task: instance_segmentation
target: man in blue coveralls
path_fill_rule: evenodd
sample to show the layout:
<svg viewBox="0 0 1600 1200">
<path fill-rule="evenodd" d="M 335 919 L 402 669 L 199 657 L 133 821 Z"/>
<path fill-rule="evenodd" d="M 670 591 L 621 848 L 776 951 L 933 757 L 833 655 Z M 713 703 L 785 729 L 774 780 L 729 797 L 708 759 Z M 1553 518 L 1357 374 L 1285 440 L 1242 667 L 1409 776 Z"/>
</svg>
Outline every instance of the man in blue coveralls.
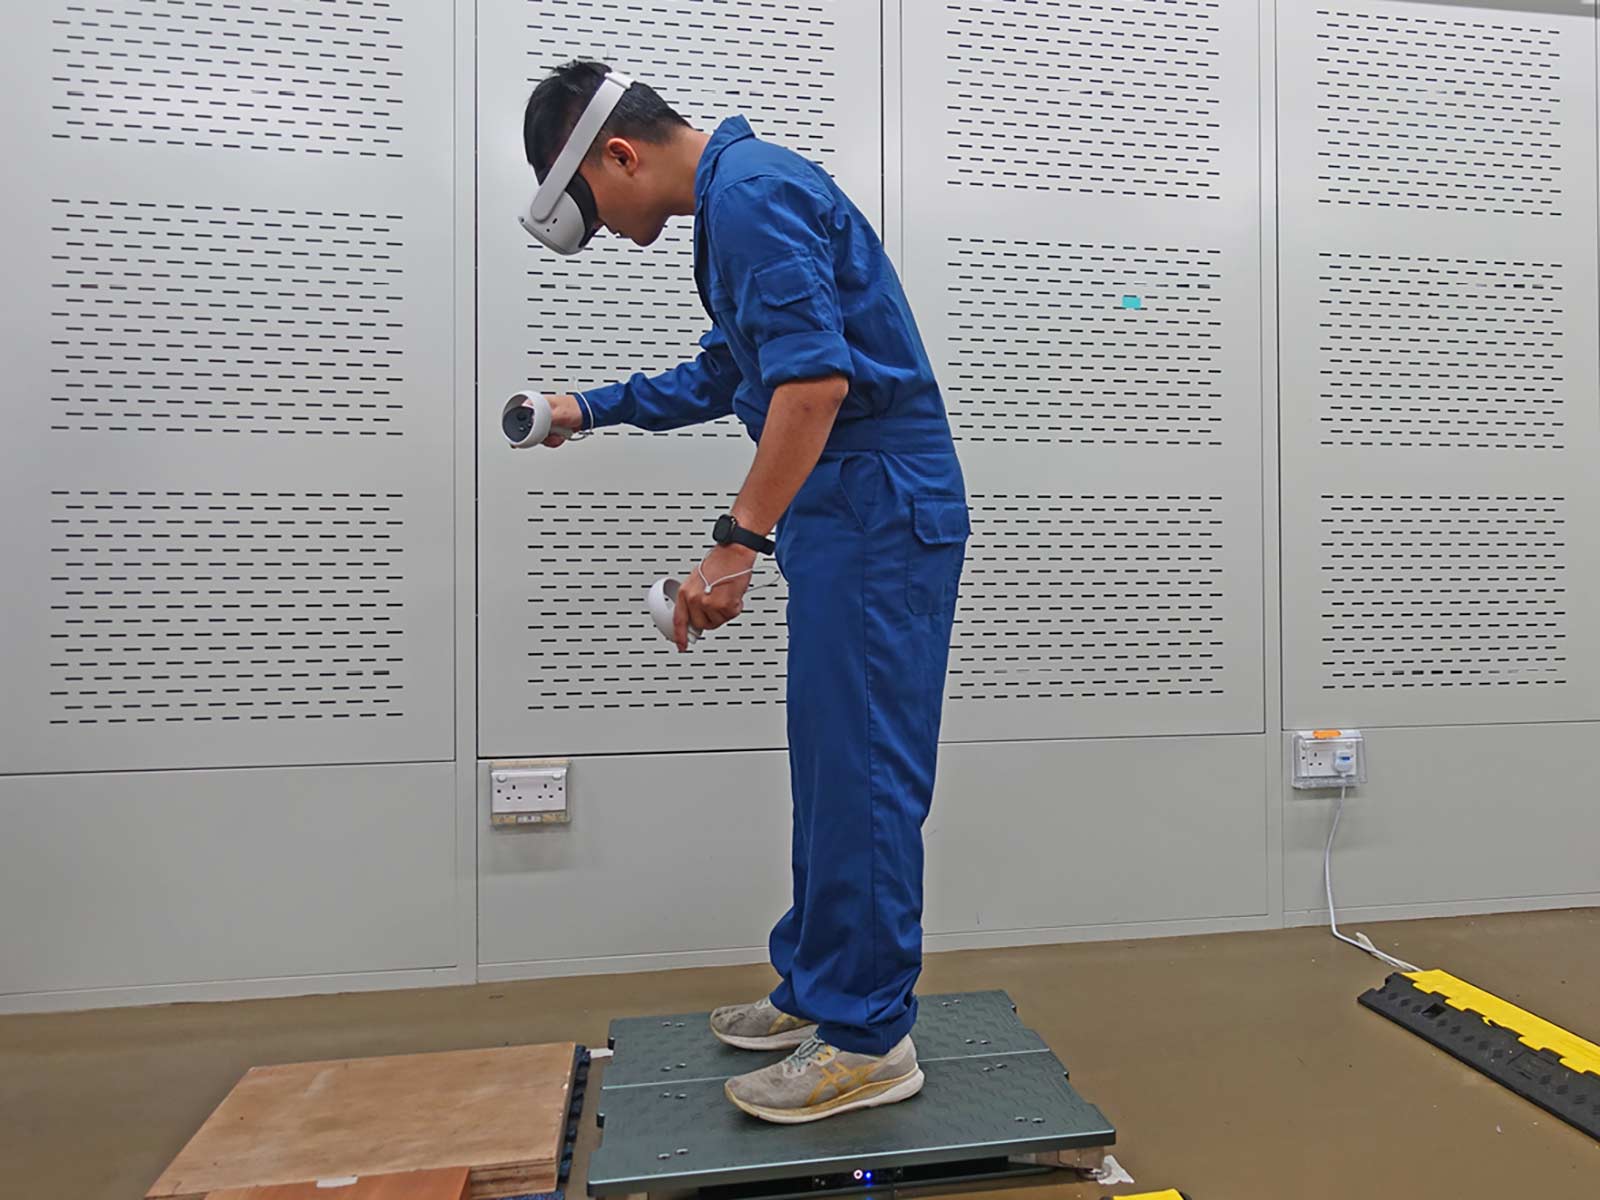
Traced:
<svg viewBox="0 0 1600 1200">
<path fill-rule="evenodd" d="M 782 982 L 768 998 L 713 1013 L 712 1030 L 726 1044 L 754 1050 L 793 1049 L 787 1060 L 728 1082 L 728 1097 L 748 1114 L 792 1125 L 910 1098 L 924 1083 L 912 1040 L 922 943 L 923 825 L 931 804 L 949 641 L 969 525 L 964 485 L 939 389 L 897 276 L 870 224 L 824 170 L 786 149 L 758 139 L 742 117 L 727 119 L 712 135 L 695 130 L 646 85 L 634 81 L 620 97 L 581 164 L 582 181 L 592 194 L 592 223 L 647 247 L 673 215 L 695 217 L 695 281 L 713 324 L 696 359 L 661 374 L 551 398 L 554 427 L 584 430 L 620 424 L 661 431 L 736 414 L 758 446 L 732 511 L 716 517 L 712 548 L 677 593 L 676 642 L 684 651 L 690 628 L 713 629 L 735 618 L 759 555 L 773 550 L 789 588 L 787 714 L 793 809 L 793 906 L 772 931 L 769 954 Z M 539 83 L 526 108 L 524 134 L 528 161 L 542 180 L 608 72 L 604 65 L 574 61 Z"/>
</svg>

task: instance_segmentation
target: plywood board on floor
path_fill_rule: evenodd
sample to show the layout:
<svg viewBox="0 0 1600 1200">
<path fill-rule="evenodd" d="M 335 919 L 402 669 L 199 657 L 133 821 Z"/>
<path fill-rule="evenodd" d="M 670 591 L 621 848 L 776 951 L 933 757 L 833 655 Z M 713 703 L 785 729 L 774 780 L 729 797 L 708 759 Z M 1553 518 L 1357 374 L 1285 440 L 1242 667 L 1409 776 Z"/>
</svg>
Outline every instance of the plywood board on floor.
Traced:
<svg viewBox="0 0 1600 1200">
<path fill-rule="evenodd" d="M 468 1168 L 472 1200 L 555 1191 L 563 1148 L 576 1046 L 570 1043 L 331 1061 L 252 1068 L 240 1081 L 146 1195 L 151 1200 L 196 1200 L 218 1190 L 454 1167 Z"/>
<path fill-rule="evenodd" d="M 465 1167 L 366 1176 L 343 1182 L 334 1180 L 226 1189 L 209 1193 L 207 1200 L 462 1200 L 469 1195 L 470 1173 Z"/>
</svg>

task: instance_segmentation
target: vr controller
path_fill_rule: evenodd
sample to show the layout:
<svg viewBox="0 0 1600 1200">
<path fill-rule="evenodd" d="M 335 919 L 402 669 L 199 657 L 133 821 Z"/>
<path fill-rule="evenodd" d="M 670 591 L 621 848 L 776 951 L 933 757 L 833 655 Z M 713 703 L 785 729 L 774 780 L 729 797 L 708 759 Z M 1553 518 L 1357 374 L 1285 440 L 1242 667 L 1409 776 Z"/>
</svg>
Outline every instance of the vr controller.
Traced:
<svg viewBox="0 0 1600 1200">
<path fill-rule="evenodd" d="M 543 394 L 525 391 L 514 394 L 507 402 L 502 413 L 502 431 L 513 449 L 541 445 L 553 434 L 571 440 L 579 431 L 553 425 L 552 409 L 547 397 Z"/>
<path fill-rule="evenodd" d="M 666 639 L 674 640 L 674 624 L 676 600 L 680 587 L 679 581 L 671 578 L 663 578 L 656 581 L 648 593 L 647 603 L 653 622 Z M 705 632 L 691 625 L 687 628 L 690 642 L 699 640 Z"/>
</svg>

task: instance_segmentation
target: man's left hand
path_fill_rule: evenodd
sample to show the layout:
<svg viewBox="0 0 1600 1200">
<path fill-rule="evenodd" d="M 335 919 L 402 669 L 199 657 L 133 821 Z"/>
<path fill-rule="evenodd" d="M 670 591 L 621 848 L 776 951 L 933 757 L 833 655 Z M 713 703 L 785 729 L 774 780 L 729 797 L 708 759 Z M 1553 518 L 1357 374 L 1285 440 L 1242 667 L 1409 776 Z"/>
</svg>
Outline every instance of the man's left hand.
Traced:
<svg viewBox="0 0 1600 1200">
<path fill-rule="evenodd" d="M 731 621 L 742 612 L 744 595 L 750 583 L 750 571 L 757 557 L 756 551 L 739 545 L 727 545 L 714 548 L 682 584 L 677 594 L 674 641 L 681 652 L 688 648 L 690 626 L 703 631 L 715 629 Z M 708 593 L 706 583 L 715 585 Z"/>
</svg>

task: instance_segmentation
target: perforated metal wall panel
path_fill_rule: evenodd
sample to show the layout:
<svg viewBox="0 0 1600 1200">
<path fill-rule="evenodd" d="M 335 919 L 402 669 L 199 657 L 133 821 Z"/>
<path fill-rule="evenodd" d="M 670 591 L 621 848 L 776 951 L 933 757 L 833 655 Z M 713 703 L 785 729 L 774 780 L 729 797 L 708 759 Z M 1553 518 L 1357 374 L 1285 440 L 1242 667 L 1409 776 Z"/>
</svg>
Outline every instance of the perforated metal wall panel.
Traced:
<svg viewBox="0 0 1600 1200">
<path fill-rule="evenodd" d="M 1168 712 L 1180 712 L 1188 699 L 1226 695 L 1225 660 L 1230 622 L 1225 603 L 1223 524 L 1218 496 L 1147 495 L 1054 495 L 974 492 L 973 566 L 966 572 L 963 636 L 955 648 L 948 688 L 951 701 L 1053 701 L 1135 699 Z"/>
<path fill-rule="evenodd" d="M 975 517 L 958 617 L 944 725 L 946 739 L 1256 731 L 1263 728 L 1257 6 L 1247 0 L 945 0 L 907 8 L 903 26 L 905 279 L 956 427 Z"/>
<path fill-rule="evenodd" d="M 51 197 L 49 216 L 51 323 L 59 355 L 50 368 L 50 428 L 55 431 L 388 437 L 402 437 L 411 348 L 405 319 L 407 226 L 402 214 L 95 199 L 75 201 Z"/>
<path fill-rule="evenodd" d="M 1229 36 L 1245 34 L 1245 6 L 1214 0 L 937 0 L 936 4 L 909 6 L 905 27 L 910 36 L 935 34 L 938 44 L 915 43 L 934 57 L 905 56 L 913 75 L 938 85 L 949 184 L 979 192 L 1006 189 L 1137 198 L 1219 200 L 1228 194 L 1224 130 L 1233 117 L 1218 86 L 1227 74 L 1221 57 Z M 1018 153 L 1022 145 L 1048 143 L 1050 153 Z M 1229 7 L 1239 9 L 1238 20 L 1230 29 Z"/>
<path fill-rule="evenodd" d="M 1547 4 L 1468 6 L 1351 1 L 1279 7 L 1284 661 L 1286 724 L 1432 725 L 1582 719 L 1600 716 L 1600 547 L 1585 530 L 1600 501 L 1600 358 L 1597 353 L 1595 22 L 1592 11 L 1563 14 Z"/>
<path fill-rule="evenodd" d="M 754 449 L 733 420 L 662 436 L 617 430 L 556 452 L 508 450 L 498 431 L 503 398 L 524 386 L 562 392 L 673 366 L 698 352 L 697 338 L 711 326 L 693 287 L 691 221 L 679 218 L 653 248 L 641 249 L 604 233 L 584 254 L 565 261 L 533 243 L 515 221 L 535 186 L 521 142 L 521 117 L 530 89 L 551 67 L 574 57 L 597 58 L 650 83 L 700 129 L 742 112 L 759 132 L 825 164 L 861 209 L 876 219 L 881 203 L 880 13 L 871 0 L 701 0 L 622 3 L 597 0 L 479 0 L 480 751 L 489 756 L 783 745 L 783 582 L 769 566 L 740 620 L 681 656 L 653 630 L 643 602 L 655 577 L 687 574 L 709 545 L 709 525 L 741 483 Z"/>
<path fill-rule="evenodd" d="M 51 106 L 51 136 L 78 141 L 401 158 L 413 133 L 406 99 L 417 43 L 406 26 L 416 6 L 405 0 L 274 0 L 251 4 L 221 4 L 206 0 L 113 0 L 76 4 L 58 0 L 47 5 L 55 34 L 49 49 L 54 97 Z"/>
<path fill-rule="evenodd" d="M 22 108 L 0 135 L 11 175 L 0 208 L 13 251 L 1 300 L 11 413 L 1 455 L 7 684 L 0 702 L 0 749 L 7 771 L 33 771 L 409 761 L 452 757 L 452 680 L 452 20 L 449 6 L 417 0 L 270 0 L 231 6 L 196 0 L 53 1 L 12 7 L 0 56 Z"/>
</svg>

